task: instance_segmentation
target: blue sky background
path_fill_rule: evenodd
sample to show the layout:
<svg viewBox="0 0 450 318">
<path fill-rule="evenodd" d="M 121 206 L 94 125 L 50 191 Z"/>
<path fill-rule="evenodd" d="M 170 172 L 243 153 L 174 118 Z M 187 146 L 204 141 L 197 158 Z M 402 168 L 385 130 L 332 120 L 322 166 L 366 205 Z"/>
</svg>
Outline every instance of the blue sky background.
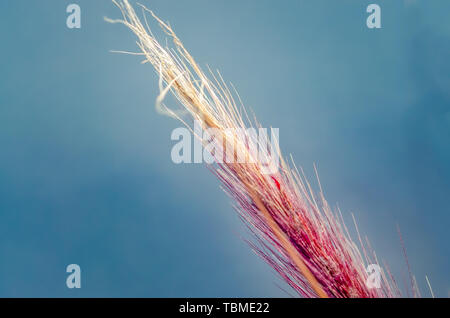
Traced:
<svg viewBox="0 0 450 318">
<path fill-rule="evenodd" d="M 248 236 L 215 179 L 202 165 L 174 165 L 170 158 L 170 132 L 180 124 L 171 119 L 157 115 L 154 109 L 158 80 L 149 65 L 141 65 L 136 57 L 108 53 L 111 49 L 135 51 L 134 36 L 122 26 L 104 23 L 103 17 L 119 18 L 119 13 L 109 0 L 0 1 L 1 74 L 0 79 L 0 296 L 61 296 L 187 297 L 204 296 L 287 296 L 277 285 L 284 286 L 274 273 L 248 247 L 242 238 Z M 285 153 L 290 153 L 311 177 L 316 162 L 328 202 L 340 205 L 350 226 L 350 212 L 354 212 L 362 232 L 367 234 L 379 257 L 389 262 L 401 286 L 406 273 L 395 225 L 400 225 L 411 265 L 424 295 L 429 296 L 424 278 L 427 274 L 437 295 L 448 298 L 450 290 L 450 253 L 449 246 L 450 203 L 450 41 L 449 0 L 372 1 L 354 0 L 275 1 L 201 0 L 185 1 L 145 0 L 141 1 L 170 23 L 198 62 L 221 70 L 222 76 L 236 86 L 245 104 L 254 110 L 263 126 L 280 127 L 280 144 Z M 369 30 L 365 25 L 367 5 L 374 2 L 382 7 L 382 30 Z M 66 5 L 78 2 L 82 11 L 82 29 L 73 31 L 66 27 Z M 67 264 L 78 263 L 82 270 L 82 289 L 70 290 L 65 286 Z"/>
</svg>

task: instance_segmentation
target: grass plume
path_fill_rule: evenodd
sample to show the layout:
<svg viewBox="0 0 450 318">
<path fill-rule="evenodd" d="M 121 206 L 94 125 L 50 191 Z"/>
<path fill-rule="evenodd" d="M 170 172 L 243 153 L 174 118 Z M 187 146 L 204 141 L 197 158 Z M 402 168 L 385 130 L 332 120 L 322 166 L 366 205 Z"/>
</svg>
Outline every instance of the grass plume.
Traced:
<svg viewBox="0 0 450 318">
<path fill-rule="evenodd" d="M 379 264 L 375 252 L 365 249 L 358 232 L 362 253 L 350 237 L 340 212 L 331 210 L 321 191 L 316 195 L 303 174 L 295 165 L 284 160 L 277 145 L 276 152 L 264 151 L 264 161 L 274 165 L 274 155 L 280 159 L 275 172 L 269 174 L 262 172 L 266 168 L 248 144 L 259 145 L 260 141 L 249 135 L 243 136 L 233 132 L 232 128 L 259 127 L 258 121 L 250 119 L 241 103 L 236 91 L 227 86 L 219 73 L 208 72 L 209 77 L 195 61 L 170 26 L 159 18 L 151 11 L 142 6 L 143 17 L 139 18 L 134 9 L 127 0 L 114 1 L 122 14 L 121 20 L 106 20 L 113 23 L 122 23 L 136 35 L 140 53 L 132 53 L 143 57 L 145 63 L 151 63 L 159 76 L 160 93 L 156 102 L 158 111 L 178 119 L 192 130 L 185 115 L 201 124 L 202 129 L 215 128 L 221 135 L 222 145 L 227 145 L 255 160 L 251 163 L 224 162 L 215 164 L 209 168 L 220 180 L 224 189 L 232 199 L 239 214 L 256 239 L 251 245 L 257 252 L 301 297 L 390 297 L 400 296 L 400 291 L 388 269 L 381 271 L 382 288 L 369 288 L 366 283 L 368 276 L 365 265 L 372 263 Z M 173 42 L 172 48 L 162 46 L 153 34 L 146 18 L 148 14 L 152 16 Z M 182 108 L 176 112 L 164 105 L 164 98 L 170 91 L 178 100 Z"/>
</svg>

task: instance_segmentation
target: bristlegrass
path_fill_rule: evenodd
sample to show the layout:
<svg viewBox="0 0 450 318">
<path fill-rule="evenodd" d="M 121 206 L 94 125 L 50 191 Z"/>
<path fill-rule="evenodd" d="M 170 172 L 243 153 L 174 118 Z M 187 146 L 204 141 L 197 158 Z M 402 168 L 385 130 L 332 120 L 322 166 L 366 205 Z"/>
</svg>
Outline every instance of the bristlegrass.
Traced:
<svg viewBox="0 0 450 318">
<path fill-rule="evenodd" d="M 369 288 L 366 284 L 368 275 L 364 266 L 371 263 L 379 264 L 375 252 L 365 249 L 358 232 L 362 253 L 351 239 L 340 211 L 333 212 L 325 199 L 322 190 L 315 196 L 310 185 L 296 167 L 288 164 L 282 157 L 278 147 L 275 152 L 264 151 L 265 162 L 274 163 L 274 155 L 280 158 L 279 169 L 269 174 L 264 172 L 265 166 L 249 145 L 249 141 L 255 144 L 260 143 L 251 136 L 234 133 L 233 128 L 245 129 L 249 123 L 258 128 L 256 120 L 250 122 L 243 106 L 238 107 L 233 96 L 238 96 L 236 92 L 232 93 L 224 82 L 220 74 L 211 72 L 212 80 L 208 78 L 183 45 L 170 26 L 157 17 L 153 12 L 142 6 L 144 22 L 143 24 L 127 0 L 113 1 L 122 12 L 122 20 L 106 20 L 113 23 L 122 23 L 137 35 L 137 44 L 141 52 L 132 54 L 142 55 L 147 63 L 151 63 L 160 77 L 160 94 L 157 100 L 157 107 L 159 111 L 176 118 L 192 129 L 182 117 L 181 113 L 170 109 L 163 104 L 163 99 L 170 90 L 191 118 L 201 123 L 203 129 L 216 128 L 225 144 L 256 160 L 252 163 L 221 162 L 210 168 L 222 183 L 224 189 L 234 200 L 236 209 L 244 222 L 255 236 L 256 242 L 250 243 L 260 256 L 275 269 L 282 278 L 300 295 L 306 297 L 395 297 L 401 295 L 393 277 L 387 268 L 381 272 L 381 288 Z M 174 45 L 172 49 L 161 46 L 150 30 L 145 13 L 152 15 L 167 34 L 172 38 Z"/>
</svg>

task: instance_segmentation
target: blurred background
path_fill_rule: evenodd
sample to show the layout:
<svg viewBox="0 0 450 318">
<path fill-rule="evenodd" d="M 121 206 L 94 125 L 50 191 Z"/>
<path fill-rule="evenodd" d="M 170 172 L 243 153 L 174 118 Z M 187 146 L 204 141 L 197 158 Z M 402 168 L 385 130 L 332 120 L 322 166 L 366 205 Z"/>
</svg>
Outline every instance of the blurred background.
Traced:
<svg viewBox="0 0 450 318">
<path fill-rule="evenodd" d="M 136 51 L 135 38 L 124 26 L 105 23 L 102 17 L 119 18 L 121 14 L 109 0 L 37 0 L 0 1 L 1 74 L 0 79 L 0 296 L 5 297 L 285 297 L 288 289 L 267 265 L 255 255 L 242 239 L 249 237 L 214 176 L 201 164 L 173 164 L 170 157 L 170 132 L 181 124 L 154 111 L 154 102 L 158 93 L 157 78 L 150 65 L 140 65 L 140 57 L 109 53 L 113 50 Z M 340 205 L 349 227 L 353 229 L 350 213 L 354 213 L 362 233 L 368 236 L 378 256 L 389 264 L 401 287 L 407 281 L 407 271 L 395 225 L 400 226 L 411 266 L 424 296 L 429 296 L 424 275 L 428 276 L 437 297 L 450 296 L 450 256 L 449 243 L 450 205 L 450 39 L 449 0 L 370 0 L 294 0 L 290 1 L 258 0 L 144 0 L 140 1 L 170 23 L 198 63 L 218 70 L 237 87 L 245 105 L 254 111 L 263 126 L 280 127 L 280 143 L 285 155 L 290 153 L 311 178 L 316 163 L 325 195 L 332 206 Z M 367 29 L 367 5 L 375 2 L 381 6 L 382 29 Z M 66 266 L 73 263 L 81 265 L 81 289 L 66 288 Z M 81 29 L 68 29 L 66 8 L 71 2 L 81 6 Z"/>
</svg>

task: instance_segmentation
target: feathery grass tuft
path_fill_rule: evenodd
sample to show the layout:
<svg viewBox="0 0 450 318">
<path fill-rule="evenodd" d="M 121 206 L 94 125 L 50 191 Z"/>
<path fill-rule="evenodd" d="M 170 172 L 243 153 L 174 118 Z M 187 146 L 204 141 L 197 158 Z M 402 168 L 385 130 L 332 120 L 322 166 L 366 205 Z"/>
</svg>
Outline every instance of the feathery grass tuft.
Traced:
<svg viewBox="0 0 450 318">
<path fill-rule="evenodd" d="M 365 250 L 358 232 L 362 253 L 350 237 L 340 211 L 333 212 L 324 197 L 321 189 L 317 196 L 304 176 L 293 164 L 289 164 L 284 160 L 278 147 L 273 151 L 264 151 L 263 160 L 254 152 L 255 146 L 261 146 L 261 142 L 249 134 L 239 134 L 233 129 L 240 128 L 243 132 L 248 126 L 260 127 L 256 120 L 251 121 L 241 102 L 238 107 L 235 98 L 241 99 L 233 87 L 233 94 L 219 74 L 209 71 L 210 79 L 185 48 L 170 26 L 142 5 L 143 23 L 127 0 L 113 1 L 122 12 L 122 20 L 105 19 L 113 23 L 122 23 L 136 35 L 140 53 L 132 53 L 143 57 L 145 63 L 150 63 L 158 74 L 160 94 L 156 102 L 158 112 L 177 118 L 192 130 L 184 115 L 200 123 L 203 130 L 214 128 L 219 132 L 223 145 L 244 153 L 246 157 L 256 159 L 248 163 L 224 162 L 209 167 L 221 182 L 224 189 L 234 201 L 237 212 L 257 239 L 249 245 L 302 297 L 394 297 L 402 295 L 388 269 L 381 271 L 381 288 L 369 288 L 366 284 L 367 276 L 365 264 L 379 264 L 375 252 Z M 173 48 L 163 47 L 151 32 L 146 17 L 149 13 L 173 41 Z M 163 104 L 164 98 L 170 91 L 182 105 L 182 111 L 174 111 Z M 277 166 L 273 173 L 265 173 L 265 162 Z M 278 166 L 275 157 L 280 158 Z"/>
</svg>

